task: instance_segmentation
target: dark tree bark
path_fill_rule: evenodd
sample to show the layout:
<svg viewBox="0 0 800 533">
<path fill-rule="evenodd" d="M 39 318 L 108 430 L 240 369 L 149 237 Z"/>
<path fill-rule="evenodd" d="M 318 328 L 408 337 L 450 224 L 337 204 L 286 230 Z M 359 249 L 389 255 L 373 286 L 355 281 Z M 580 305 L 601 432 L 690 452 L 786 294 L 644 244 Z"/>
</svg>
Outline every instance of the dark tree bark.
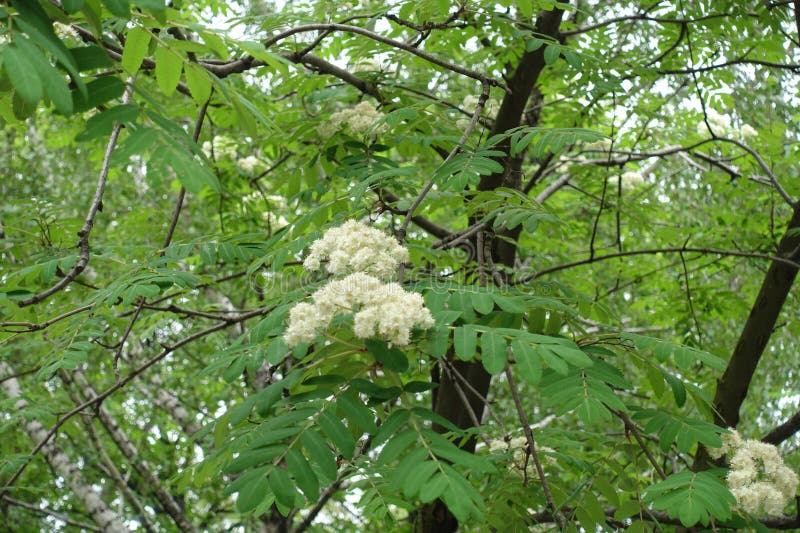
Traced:
<svg viewBox="0 0 800 533">
<path fill-rule="evenodd" d="M 786 263 L 773 261 L 768 270 L 739 339 L 724 373 L 718 381 L 714 402 L 715 414 L 715 423 L 723 427 L 734 427 L 739 423 L 740 408 L 746 397 L 752 377 L 775 327 L 782 308 L 795 279 L 798 269 Z M 786 232 L 780 242 L 775 255 L 796 261 L 800 260 L 800 234 L 792 231 L 800 227 L 800 206 L 796 205 Z"/>
<path fill-rule="evenodd" d="M 441 372 L 441 378 L 434 400 L 434 410 L 457 426 L 466 429 L 473 425 L 469 411 L 464 405 L 458 390 L 460 388 L 468 399 L 473 413 L 480 417 L 484 409 L 482 397 L 486 398 L 492 377 L 486 372 L 481 363 L 476 361 L 466 362 L 455 359 L 453 353 L 448 353 L 446 357 L 455 370 L 468 381 L 470 387 L 463 386 L 450 372 Z M 533 52 L 525 52 L 507 82 L 510 92 L 506 94 L 501 104 L 490 135 L 498 134 L 519 126 L 531 96 L 539 93 L 536 89 L 537 80 L 546 65 L 543 47 Z M 437 500 L 422 507 L 416 520 L 416 531 L 423 533 L 449 533 L 457 530 L 459 524 L 442 502 Z M 478 187 L 480 191 L 494 190 L 499 187 L 521 188 L 521 178 L 519 170 L 522 162 L 522 154 L 515 157 L 507 155 L 499 159 L 505 171 L 482 177 Z M 492 244 L 492 258 L 495 264 L 513 269 L 516 253 L 515 242 L 519 229 L 502 235 L 503 239 L 495 239 Z M 563 11 L 555 9 L 540 13 L 536 23 L 535 33 L 557 38 Z M 470 452 L 475 452 L 476 439 L 471 439 L 461 447 Z M 496 147 L 505 153 L 509 154 L 509 143 L 505 142 Z M 468 389 L 475 389 L 479 396 Z"/>
</svg>

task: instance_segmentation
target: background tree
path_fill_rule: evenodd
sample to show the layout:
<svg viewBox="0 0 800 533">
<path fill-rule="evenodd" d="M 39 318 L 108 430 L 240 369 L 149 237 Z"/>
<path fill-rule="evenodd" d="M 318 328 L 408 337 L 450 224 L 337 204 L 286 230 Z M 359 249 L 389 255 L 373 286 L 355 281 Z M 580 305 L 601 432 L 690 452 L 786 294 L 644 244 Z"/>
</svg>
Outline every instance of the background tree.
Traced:
<svg viewBox="0 0 800 533">
<path fill-rule="evenodd" d="M 0 380 L 3 406 L 0 475 L 3 522 L 10 531 L 82 529 L 102 531 L 436 531 L 752 529 L 798 529 L 796 432 L 799 428 L 796 358 L 798 301 L 791 289 L 800 263 L 800 219 L 795 95 L 800 27 L 798 2 L 677 1 L 673 2 L 440 1 L 255 3 L 65 0 L 12 2 L 0 8 L 0 116 L 3 120 L 0 303 Z"/>
</svg>

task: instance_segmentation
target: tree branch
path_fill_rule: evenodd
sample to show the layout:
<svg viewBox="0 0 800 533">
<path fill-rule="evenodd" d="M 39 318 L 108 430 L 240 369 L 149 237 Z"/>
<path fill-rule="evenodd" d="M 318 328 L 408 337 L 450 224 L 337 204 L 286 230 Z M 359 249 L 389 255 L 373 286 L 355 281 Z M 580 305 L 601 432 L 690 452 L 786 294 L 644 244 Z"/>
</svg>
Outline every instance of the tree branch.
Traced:
<svg viewBox="0 0 800 533">
<path fill-rule="evenodd" d="M 62 290 L 68 285 L 85 269 L 89 262 L 90 253 L 89 238 L 97 212 L 102 210 L 102 200 L 110 168 L 110 160 L 117 143 L 123 124 L 115 124 L 111 134 L 103 158 L 95 193 L 81 229 L 77 233 L 79 240 L 78 244 L 79 252 L 78 259 L 68 273 L 53 286 L 31 297 L 18 302 L 18 307 L 26 307 L 40 302 Z M 124 104 L 130 99 L 131 90 L 129 86 L 123 99 Z"/>
<path fill-rule="evenodd" d="M 172 345 L 164 346 L 161 352 L 147 360 L 124 377 L 94 397 L 89 399 L 62 415 L 46 433 L 42 430 L 43 435 L 36 446 L 30 451 L 29 456 L 33 457 L 41 451 L 64 423 L 87 408 L 98 405 L 113 393 L 122 388 L 171 353 L 184 346 L 206 336 L 235 324 L 260 315 L 273 308 L 264 307 L 214 325 L 188 336 Z M 31 462 L 22 463 L 5 484 L 4 488 L 0 492 L 0 497 L 7 493 L 8 489 L 16 482 Z"/>
<path fill-rule="evenodd" d="M 91 524 L 74 520 L 63 514 L 53 510 L 45 508 L 20 500 L 14 498 L 7 495 L 3 495 L 2 500 L 12 505 L 24 508 L 43 515 L 52 517 L 67 524 L 89 531 L 99 532 L 104 531 L 100 528 Z"/>
<path fill-rule="evenodd" d="M 516 285 L 522 284 L 538 278 L 544 275 L 605 260 L 623 257 L 641 255 L 649 255 L 663 253 L 690 253 L 764 259 L 772 261 L 794 269 L 800 268 L 800 258 L 789 258 L 778 255 L 772 255 L 755 252 L 746 252 L 735 250 L 730 250 L 696 247 L 670 247 L 666 248 L 659 248 L 617 252 L 562 264 L 549 267 L 514 281 L 510 284 Z"/>
<path fill-rule="evenodd" d="M 800 207 L 795 209 L 786 231 L 779 244 L 776 254 L 765 276 L 758 294 L 723 375 L 719 379 L 713 403 L 715 423 L 721 427 L 736 426 L 739 421 L 739 410 L 747 395 L 751 379 L 772 334 L 779 315 L 800 267 L 797 263 L 800 259 L 800 235 L 792 230 L 800 227 Z"/>
<path fill-rule="evenodd" d="M 762 438 L 762 442 L 777 445 L 783 442 L 791 437 L 800 430 L 800 410 L 783 423 L 773 429 Z"/>
<path fill-rule="evenodd" d="M 361 27 L 343 24 L 327 23 L 329 24 L 307 24 L 294 27 L 279 33 L 263 41 L 264 47 L 269 48 L 279 42 L 295 34 L 313 31 L 338 31 L 358 34 L 386 45 L 403 50 L 428 62 L 456 73 L 490 85 L 502 88 L 506 91 L 510 90 L 503 83 L 480 73 L 443 60 L 406 43 L 389 38 L 383 36 Z"/>
</svg>

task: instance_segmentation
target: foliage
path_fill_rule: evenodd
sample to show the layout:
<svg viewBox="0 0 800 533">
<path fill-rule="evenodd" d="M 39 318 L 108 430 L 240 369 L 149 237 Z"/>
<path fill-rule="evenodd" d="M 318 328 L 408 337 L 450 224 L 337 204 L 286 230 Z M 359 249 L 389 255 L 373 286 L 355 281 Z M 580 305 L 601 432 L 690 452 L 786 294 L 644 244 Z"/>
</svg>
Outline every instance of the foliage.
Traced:
<svg viewBox="0 0 800 533">
<path fill-rule="evenodd" d="M 0 497 L 8 530 L 283 531 L 671 531 L 683 527 L 762 530 L 800 528 L 795 502 L 783 509 L 787 516 L 759 516 L 730 492 L 726 460 L 711 461 L 707 450 L 721 447 L 729 426 L 783 448 L 785 464 L 797 471 L 796 314 L 800 311 L 791 289 L 800 259 L 800 220 L 795 89 L 800 56 L 791 2 L 760 2 L 443 1 L 163 2 L 159 0 L 14 1 L 0 8 L 0 115 L 3 127 L 0 298 Z M 330 287 L 330 269 L 303 269 L 313 243 L 351 219 L 363 221 L 381 232 L 337 247 L 362 263 L 409 259 L 389 276 L 402 285 L 391 296 L 363 293 L 357 303 L 383 313 L 412 292 L 425 306 L 407 345 L 378 332 L 370 339 L 354 332 L 355 299 L 328 320 L 310 343 L 283 338 L 297 304 Z M 395 250 L 367 248 L 385 237 L 398 242 Z"/>
</svg>

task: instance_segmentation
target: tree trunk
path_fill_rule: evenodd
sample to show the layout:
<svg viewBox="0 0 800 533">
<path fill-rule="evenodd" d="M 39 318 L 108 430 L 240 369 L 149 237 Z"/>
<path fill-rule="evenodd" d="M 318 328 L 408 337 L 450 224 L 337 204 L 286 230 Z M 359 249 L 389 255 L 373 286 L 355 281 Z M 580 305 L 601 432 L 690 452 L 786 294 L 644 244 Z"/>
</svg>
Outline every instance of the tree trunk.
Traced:
<svg viewBox="0 0 800 533">
<path fill-rule="evenodd" d="M 746 397 L 752 377 L 773 332 L 782 308 L 799 269 L 784 262 L 772 261 L 726 369 L 718 383 L 714 399 L 715 423 L 723 427 L 736 427 L 739 421 L 740 408 Z M 780 242 L 775 255 L 797 262 L 800 261 L 800 235 L 797 231 L 800 227 L 800 206 L 796 206 L 786 232 Z"/>
<path fill-rule="evenodd" d="M 113 511 L 112 512 L 94 488 L 84 482 L 79 469 L 60 448 L 55 445 L 52 440 L 41 449 L 45 457 L 52 469 L 65 480 L 76 500 L 82 503 L 90 517 L 105 533 L 129 533 L 130 531 Z M 20 410 L 27 406 L 27 400 L 21 399 L 22 393 L 18 379 L 12 378 L 6 378 L 0 384 L 0 388 L 11 398 L 21 398 L 16 402 L 15 407 Z M 46 437 L 47 431 L 37 419 L 22 420 L 23 427 L 33 442 L 38 444 Z M 14 371 L 5 363 L 0 361 L 0 375 L 12 375 Z"/>
<path fill-rule="evenodd" d="M 480 396 L 473 393 L 448 372 L 441 372 L 441 379 L 434 398 L 434 410 L 460 428 L 465 429 L 474 426 L 469 411 L 464 405 L 458 389 L 462 390 L 468 399 L 473 412 L 480 418 L 484 410 L 483 399 L 488 394 L 491 378 L 479 361 L 464 362 L 456 359 L 451 349 L 446 356 L 448 362 L 469 384 Z M 503 99 L 490 135 L 498 134 L 519 126 L 530 97 L 534 93 L 539 76 L 546 65 L 542 48 L 532 52 L 525 52 L 507 83 L 510 90 Z M 417 516 L 415 530 L 420 533 L 451 533 L 457 530 L 458 522 L 441 501 L 437 500 L 422 507 Z M 521 154 L 516 157 L 504 156 L 499 160 L 505 171 L 482 177 L 478 187 L 480 191 L 494 190 L 499 187 L 521 188 L 519 169 L 523 158 Z M 520 229 L 502 235 L 505 239 L 495 239 L 492 244 L 492 258 L 495 264 L 513 268 L 516 257 L 516 247 L 513 243 Z M 555 9 L 540 13 L 536 23 L 535 34 L 557 38 L 563 11 Z M 476 443 L 475 439 L 470 439 L 461 448 L 474 453 Z M 508 142 L 502 142 L 496 148 L 508 154 L 509 150 Z M 435 426 L 440 432 L 445 429 Z"/>
</svg>

